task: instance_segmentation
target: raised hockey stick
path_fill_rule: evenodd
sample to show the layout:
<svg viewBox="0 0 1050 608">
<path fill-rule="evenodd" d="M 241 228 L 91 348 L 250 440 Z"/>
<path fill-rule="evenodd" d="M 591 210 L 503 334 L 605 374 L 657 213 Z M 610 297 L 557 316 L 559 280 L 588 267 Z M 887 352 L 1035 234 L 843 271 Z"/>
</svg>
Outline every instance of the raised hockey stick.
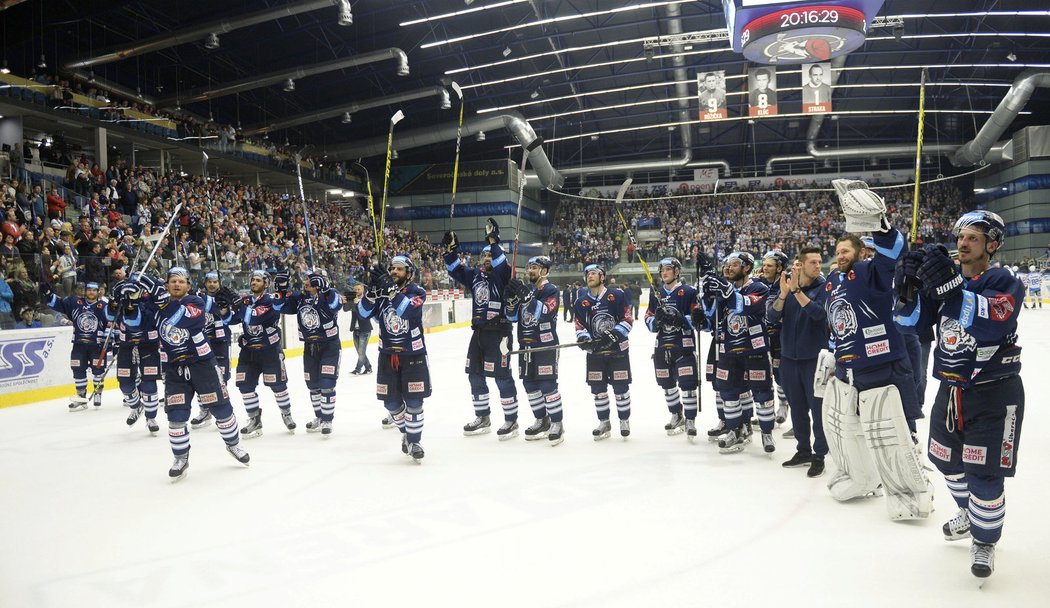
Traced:
<svg viewBox="0 0 1050 608">
<path fill-rule="evenodd" d="M 514 236 L 511 270 L 512 277 L 516 276 L 516 263 L 519 246 L 520 230 L 520 221 L 522 212 L 524 188 L 526 183 L 525 173 L 529 155 L 536 147 L 540 146 L 543 142 L 542 137 L 538 137 L 524 147 L 522 161 L 519 167 L 518 180 L 519 191 L 517 203 L 515 227 L 515 238 Z"/>
<path fill-rule="evenodd" d="M 309 219 L 305 194 L 301 171 L 301 153 L 296 153 L 294 157 L 296 168 L 297 178 L 301 202 L 303 208 L 304 218 L 304 227 L 306 231 L 306 237 L 308 254 L 310 261 L 310 265 L 313 270 L 317 269 L 312 246 L 311 233 L 311 225 Z"/>
<path fill-rule="evenodd" d="M 614 208 L 627 234 L 629 241 L 634 248 L 637 258 L 641 264 L 650 286 L 652 293 L 657 293 L 658 290 L 647 264 L 643 258 L 636 239 L 622 211 L 622 202 L 627 191 L 634 179 L 628 177 L 621 185 L 617 193 L 614 205 Z"/>
<path fill-rule="evenodd" d="M 202 152 L 203 160 L 203 170 L 205 193 L 205 198 L 208 208 L 209 236 L 209 247 L 212 263 L 219 278 L 220 288 L 222 283 L 221 272 L 219 266 L 215 244 L 215 237 L 216 233 L 214 227 L 212 201 L 207 189 L 207 165 L 209 158 L 206 152 Z"/>
<path fill-rule="evenodd" d="M 451 86 L 460 100 L 460 107 L 456 137 L 455 154 L 452 181 L 452 187 L 450 204 L 451 208 L 450 213 L 450 219 L 454 219 L 455 203 L 458 181 L 458 170 L 460 159 L 462 128 L 464 115 L 465 101 L 462 89 L 455 81 L 451 81 Z"/>
<path fill-rule="evenodd" d="M 365 179 L 367 198 L 368 215 L 373 229 L 375 249 L 377 260 L 381 257 L 380 242 L 379 234 L 375 216 L 373 193 L 372 193 L 370 177 L 368 170 L 361 164 L 359 160 L 354 162 L 365 174 Z"/>
<path fill-rule="evenodd" d="M 376 253 L 381 263 L 382 253 L 382 248 L 384 243 L 385 218 L 387 195 L 388 197 L 388 186 L 392 156 L 392 150 L 393 134 L 395 125 L 403 119 L 404 115 L 403 111 L 399 110 L 391 117 L 388 135 L 388 143 L 386 153 L 383 187 L 381 218 L 379 226 L 379 246 L 380 250 Z"/>
</svg>

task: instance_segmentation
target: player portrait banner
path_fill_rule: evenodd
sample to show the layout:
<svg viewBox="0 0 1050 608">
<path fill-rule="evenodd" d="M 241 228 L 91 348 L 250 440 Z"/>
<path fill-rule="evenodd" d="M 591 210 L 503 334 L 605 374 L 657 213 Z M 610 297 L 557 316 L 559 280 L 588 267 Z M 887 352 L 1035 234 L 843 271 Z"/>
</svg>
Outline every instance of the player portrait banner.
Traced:
<svg viewBox="0 0 1050 608">
<path fill-rule="evenodd" d="M 831 74 L 831 65 L 829 61 L 823 63 L 803 64 L 801 68 L 802 94 L 802 112 L 809 114 L 824 114 L 832 111 L 830 78 Z"/>
<path fill-rule="evenodd" d="M 749 116 L 756 117 L 776 116 L 778 112 L 777 103 L 777 94 L 776 69 L 772 67 L 760 67 L 748 69 L 748 84 Z"/>
<path fill-rule="evenodd" d="M 727 118 L 725 72 L 721 71 L 702 71 L 698 73 L 698 97 L 700 105 L 699 120 L 703 122 L 710 121 L 723 120 Z"/>
</svg>

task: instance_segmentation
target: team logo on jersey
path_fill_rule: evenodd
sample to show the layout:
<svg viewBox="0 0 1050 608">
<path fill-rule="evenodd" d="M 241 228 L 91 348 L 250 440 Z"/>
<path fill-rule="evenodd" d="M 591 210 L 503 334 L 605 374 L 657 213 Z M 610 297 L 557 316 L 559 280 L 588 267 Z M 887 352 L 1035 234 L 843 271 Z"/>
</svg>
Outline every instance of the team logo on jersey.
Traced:
<svg viewBox="0 0 1050 608">
<path fill-rule="evenodd" d="M 251 309 L 252 316 L 261 316 L 267 313 L 271 308 L 270 306 L 256 306 Z"/>
<path fill-rule="evenodd" d="M 488 283 L 480 280 L 473 285 L 473 298 L 476 305 L 486 305 L 490 299 L 490 291 Z"/>
<path fill-rule="evenodd" d="M 252 336 L 260 336 L 263 332 L 263 327 L 259 325 L 247 325 L 245 334 L 246 333 Z"/>
<path fill-rule="evenodd" d="M 206 310 L 204 316 L 206 325 L 213 325 L 214 323 L 214 315 L 211 313 L 207 311 Z"/>
<path fill-rule="evenodd" d="M 393 308 L 388 306 L 382 313 L 382 318 L 384 326 L 388 333 L 392 336 L 398 336 L 406 334 L 409 330 L 409 323 L 404 319 L 398 316 Z"/>
<path fill-rule="evenodd" d="M 1015 309 L 1015 302 L 1013 296 L 1008 294 L 1000 294 L 987 299 L 987 304 L 990 310 L 991 319 L 997 321 L 1002 321 L 1006 320 L 1011 316 Z"/>
<path fill-rule="evenodd" d="M 83 333 L 91 333 L 97 331 L 98 327 L 98 319 L 92 314 L 84 312 L 76 317 L 76 325 L 78 330 Z"/>
<path fill-rule="evenodd" d="M 527 327 L 532 327 L 536 325 L 538 320 L 530 310 L 526 309 L 521 312 L 521 324 Z"/>
<path fill-rule="evenodd" d="M 963 329 L 961 325 L 957 320 L 946 317 L 942 317 L 939 334 L 940 336 L 939 345 L 942 350 L 948 353 L 954 353 L 974 350 L 976 347 L 976 340 Z"/>
<path fill-rule="evenodd" d="M 747 329 L 747 316 L 736 313 L 729 313 L 727 317 L 727 328 L 730 335 L 739 336 Z"/>
<path fill-rule="evenodd" d="M 189 332 L 185 329 L 178 327 L 166 319 L 161 326 L 160 336 L 163 341 L 173 346 L 177 347 L 185 343 L 189 340 Z"/>
<path fill-rule="evenodd" d="M 596 311 L 591 320 L 592 335 L 596 335 L 601 333 L 606 330 L 610 330 L 616 325 L 616 321 L 610 312 L 603 311 Z"/>
<path fill-rule="evenodd" d="M 320 326 L 320 316 L 316 309 L 310 306 L 305 306 L 299 310 L 299 318 L 303 328 L 307 330 L 314 330 Z"/>
<path fill-rule="evenodd" d="M 856 315 L 851 305 L 844 299 L 837 299 L 832 302 L 830 308 L 830 323 L 837 337 L 844 338 L 854 334 L 858 328 L 858 324 Z"/>
</svg>

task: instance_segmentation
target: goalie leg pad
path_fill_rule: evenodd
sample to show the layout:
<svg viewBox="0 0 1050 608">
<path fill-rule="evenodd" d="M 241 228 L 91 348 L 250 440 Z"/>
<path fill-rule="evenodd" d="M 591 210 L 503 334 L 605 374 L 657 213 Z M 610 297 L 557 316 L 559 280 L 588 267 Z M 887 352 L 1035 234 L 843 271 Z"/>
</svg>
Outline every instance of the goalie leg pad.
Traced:
<svg viewBox="0 0 1050 608">
<path fill-rule="evenodd" d="M 892 520 L 919 519 L 927 518 L 932 510 L 933 490 L 913 448 L 910 432 L 908 428 L 899 391 L 893 384 L 865 390 L 859 392 L 860 414 L 866 438 L 886 494 L 888 514 Z"/>
<path fill-rule="evenodd" d="M 847 383 L 832 378 L 828 385 L 822 412 L 824 428 L 829 445 L 829 452 L 838 469 L 838 474 L 827 484 L 832 497 L 841 502 L 872 494 L 878 487 L 880 482 L 875 463 L 864 437 L 864 431 L 857 410 L 859 398 L 858 391 Z"/>
</svg>

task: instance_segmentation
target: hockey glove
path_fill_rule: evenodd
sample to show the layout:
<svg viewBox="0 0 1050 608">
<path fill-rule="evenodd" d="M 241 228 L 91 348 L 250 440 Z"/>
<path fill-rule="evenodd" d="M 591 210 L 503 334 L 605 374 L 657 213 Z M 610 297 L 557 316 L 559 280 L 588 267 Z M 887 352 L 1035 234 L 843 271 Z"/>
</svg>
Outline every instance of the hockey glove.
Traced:
<svg viewBox="0 0 1050 608">
<path fill-rule="evenodd" d="M 513 278 L 507 285 L 506 290 L 508 295 L 516 299 L 520 302 L 528 301 L 531 297 L 533 292 L 531 286 L 519 278 Z"/>
<path fill-rule="evenodd" d="M 290 277 L 288 273 L 281 272 L 275 275 L 273 280 L 274 290 L 277 292 L 287 292 L 290 288 Z"/>
<path fill-rule="evenodd" d="M 595 341 L 595 350 L 603 350 L 612 348 L 618 344 L 621 335 L 611 328 L 600 331 Z"/>
<path fill-rule="evenodd" d="M 703 283 L 703 292 L 704 296 L 716 301 L 722 301 L 731 297 L 735 290 L 732 284 L 726 279 L 711 272 L 705 275 Z"/>
<path fill-rule="evenodd" d="M 370 299 L 390 298 L 396 293 L 397 287 L 393 278 L 386 272 L 382 272 L 375 269 L 369 291 Z"/>
<path fill-rule="evenodd" d="M 583 350 L 589 352 L 593 352 L 596 343 L 590 337 L 582 336 L 577 339 L 577 346 Z"/>
<path fill-rule="evenodd" d="M 699 331 L 703 331 L 709 329 L 707 317 L 702 307 L 696 307 L 691 313 L 691 317 L 695 328 Z"/>
<path fill-rule="evenodd" d="M 863 181 L 843 179 L 837 179 L 832 181 L 833 186 L 839 198 L 841 208 L 845 216 L 845 227 L 848 232 L 886 232 L 891 228 L 886 217 L 886 206 L 881 196 L 871 191 Z"/>
<path fill-rule="evenodd" d="M 442 246 L 446 254 L 458 254 L 459 242 L 456 233 L 453 231 L 446 231 L 442 240 Z"/>
<path fill-rule="evenodd" d="M 936 246 L 928 249 L 924 260 L 917 270 L 917 277 L 923 283 L 921 288 L 923 294 L 936 300 L 947 300 L 957 295 L 962 291 L 963 277 L 943 246 Z"/>
<path fill-rule="evenodd" d="M 683 327 L 685 323 L 684 317 L 677 307 L 664 304 L 657 307 L 654 314 L 658 322 L 664 325 L 674 327 Z"/>
<path fill-rule="evenodd" d="M 921 285 L 921 281 L 917 278 L 917 272 L 927 252 L 921 250 L 905 252 L 898 261 L 895 267 L 894 280 L 894 285 L 901 302 L 911 302 L 914 298 L 915 293 Z"/>
<path fill-rule="evenodd" d="M 500 242 L 499 231 L 499 227 L 495 219 L 491 217 L 487 219 L 485 228 L 486 242 L 490 245 L 498 244 Z"/>
<path fill-rule="evenodd" d="M 114 287 L 113 293 L 117 299 L 124 300 L 133 300 L 138 299 L 141 295 L 141 289 L 136 283 L 128 281 L 123 281 Z"/>
</svg>

